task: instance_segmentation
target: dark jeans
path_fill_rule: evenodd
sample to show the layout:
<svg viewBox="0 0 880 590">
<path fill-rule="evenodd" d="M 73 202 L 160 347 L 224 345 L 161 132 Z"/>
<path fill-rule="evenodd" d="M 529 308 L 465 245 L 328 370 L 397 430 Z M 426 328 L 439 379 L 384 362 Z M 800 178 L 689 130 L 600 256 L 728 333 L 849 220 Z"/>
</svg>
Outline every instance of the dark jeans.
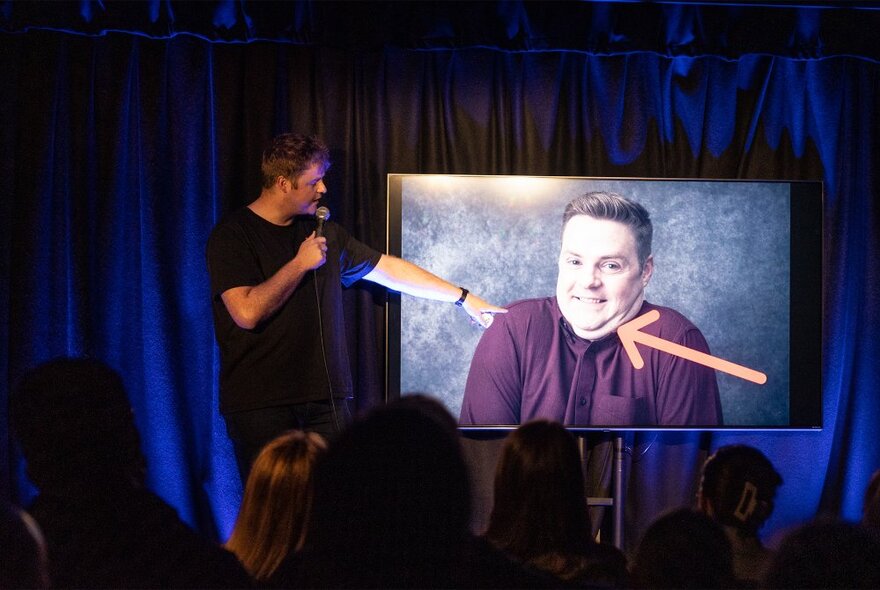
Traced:
<svg viewBox="0 0 880 590">
<path fill-rule="evenodd" d="M 232 413 L 224 416 L 228 435 L 233 443 L 239 473 L 244 486 L 254 460 L 264 446 L 275 438 L 288 430 L 299 429 L 315 432 L 320 434 L 329 441 L 339 434 L 352 420 L 351 399 L 334 399 L 332 405 L 329 400 L 286 405 Z"/>
</svg>

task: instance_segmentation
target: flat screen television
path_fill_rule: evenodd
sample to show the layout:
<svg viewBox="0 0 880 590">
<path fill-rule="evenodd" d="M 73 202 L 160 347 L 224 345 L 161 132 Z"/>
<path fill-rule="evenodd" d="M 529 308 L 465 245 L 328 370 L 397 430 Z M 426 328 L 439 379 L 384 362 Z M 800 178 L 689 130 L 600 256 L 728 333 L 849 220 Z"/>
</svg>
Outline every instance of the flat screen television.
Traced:
<svg viewBox="0 0 880 590">
<path fill-rule="evenodd" d="M 646 301 L 678 310 L 701 330 L 713 357 L 767 376 L 762 384 L 725 370 L 715 370 L 724 424 L 694 427 L 677 424 L 565 424 L 572 430 L 813 430 L 822 428 L 821 369 L 823 187 L 820 181 L 791 181 L 404 174 L 388 174 L 388 253 L 400 256 L 453 281 L 497 305 L 555 295 L 564 207 L 572 198 L 593 191 L 614 192 L 643 205 L 649 212 L 654 226 L 653 247 L 654 271 L 645 293 Z M 471 360 L 483 332 L 458 307 L 393 293 L 387 307 L 387 394 L 390 399 L 418 392 L 438 398 L 454 416 L 459 416 Z M 470 424 L 465 429 L 513 429 L 519 424 Z"/>
</svg>

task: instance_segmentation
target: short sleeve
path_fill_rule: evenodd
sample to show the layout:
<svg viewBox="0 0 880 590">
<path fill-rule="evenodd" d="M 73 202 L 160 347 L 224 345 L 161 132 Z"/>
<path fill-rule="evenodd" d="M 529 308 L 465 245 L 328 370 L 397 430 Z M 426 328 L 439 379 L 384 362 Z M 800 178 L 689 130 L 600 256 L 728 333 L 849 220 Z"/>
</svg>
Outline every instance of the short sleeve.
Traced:
<svg viewBox="0 0 880 590">
<path fill-rule="evenodd" d="M 265 279 L 260 275 L 260 266 L 259 262 L 249 246 L 243 231 L 234 224 L 221 224 L 214 229 L 209 237 L 206 248 L 207 263 L 211 286 L 212 298 L 219 297 L 223 292 L 235 287 L 257 285 Z"/>
<path fill-rule="evenodd" d="M 340 251 L 340 276 L 343 286 L 349 287 L 366 275 L 376 267 L 382 254 L 352 237 L 343 227 L 337 224 L 333 224 Z"/>
</svg>

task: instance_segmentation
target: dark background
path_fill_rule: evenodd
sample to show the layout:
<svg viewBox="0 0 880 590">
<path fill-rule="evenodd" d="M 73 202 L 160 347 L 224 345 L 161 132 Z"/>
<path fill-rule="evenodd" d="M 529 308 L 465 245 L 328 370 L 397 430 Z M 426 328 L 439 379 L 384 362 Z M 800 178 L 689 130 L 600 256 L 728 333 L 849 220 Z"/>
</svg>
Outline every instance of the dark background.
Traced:
<svg viewBox="0 0 880 590">
<path fill-rule="evenodd" d="M 217 351 L 213 338 L 204 251 L 207 234 L 220 216 L 258 196 L 260 148 L 275 133 L 290 130 L 321 134 L 334 150 L 327 202 L 335 218 L 373 247 L 385 247 L 385 184 L 387 172 L 595 176 L 816 179 L 825 181 L 824 431 L 815 433 L 673 434 L 636 439 L 627 515 L 634 539 L 645 522 L 670 505 L 691 501 L 702 452 L 727 442 L 753 443 L 768 454 L 786 479 L 766 533 L 770 539 L 821 511 L 858 519 L 864 486 L 880 463 L 878 370 L 878 73 L 880 13 L 874 8 L 823 8 L 821 3 L 725 3 L 375 2 L 18 2 L 0 1 L 0 306 L 0 408 L 21 371 L 56 354 L 90 355 L 104 359 L 124 374 L 149 459 L 149 483 L 198 529 L 224 539 L 235 517 L 240 491 L 216 398 Z M 383 401 L 384 292 L 359 286 L 347 292 L 347 313 L 360 408 Z M 29 493 L 3 419 L 0 426 L 3 493 L 24 500 Z"/>
</svg>

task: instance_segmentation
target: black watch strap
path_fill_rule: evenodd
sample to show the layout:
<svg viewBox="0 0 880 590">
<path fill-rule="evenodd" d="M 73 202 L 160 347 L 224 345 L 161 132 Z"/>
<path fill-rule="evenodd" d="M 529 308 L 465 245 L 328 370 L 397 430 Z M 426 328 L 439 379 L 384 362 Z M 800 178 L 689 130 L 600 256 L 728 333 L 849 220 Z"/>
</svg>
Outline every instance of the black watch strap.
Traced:
<svg viewBox="0 0 880 590">
<path fill-rule="evenodd" d="M 461 295 L 459 299 L 455 302 L 455 305 L 461 307 L 463 304 L 469 292 L 468 290 L 462 287 L 458 287 L 461 289 Z"/>
</svg>

